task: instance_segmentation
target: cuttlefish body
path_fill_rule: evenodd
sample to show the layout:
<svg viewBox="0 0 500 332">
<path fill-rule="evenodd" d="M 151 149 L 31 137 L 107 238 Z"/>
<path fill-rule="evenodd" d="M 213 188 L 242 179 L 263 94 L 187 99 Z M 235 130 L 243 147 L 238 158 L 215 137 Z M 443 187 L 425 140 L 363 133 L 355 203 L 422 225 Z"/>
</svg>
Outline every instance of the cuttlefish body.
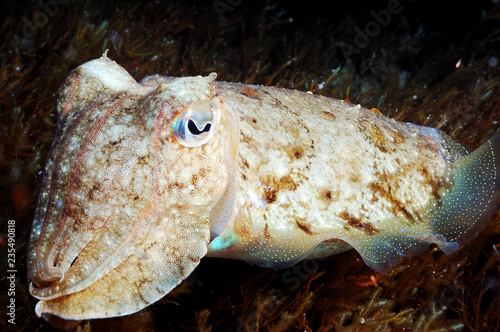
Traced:
<svg viewBox="0 0 500 332">
<path fill-rule="evenodd" d="M 105 56 L 75 68 L 61 86 L 57 105 L 58 131 L 48 159 L 32 230 L 29 254 L 30 291 L 39 301 L 35 312 L 73 320 L 110 317 L 131 314 L 159 300 L 190 274 L 204 256 L 240 259 L 266 267 L 283 268 L 302 260 L 327 256 L 354 248 L 372 269 L 382 273 L 400 263 L 401 257 L 422 254 L 433 242 L 448 255 L 480 232 L 496 210 L 500 201 L 500 138 L 496 135 L 471 154 L 440 130 L 390 120 L 377 112 L 346 102 L 307 93 L 269 87 L 213 81 L 216 76 L 175 78 L 150 76 L 138 83 L 121 67 Z"/>
</svg>

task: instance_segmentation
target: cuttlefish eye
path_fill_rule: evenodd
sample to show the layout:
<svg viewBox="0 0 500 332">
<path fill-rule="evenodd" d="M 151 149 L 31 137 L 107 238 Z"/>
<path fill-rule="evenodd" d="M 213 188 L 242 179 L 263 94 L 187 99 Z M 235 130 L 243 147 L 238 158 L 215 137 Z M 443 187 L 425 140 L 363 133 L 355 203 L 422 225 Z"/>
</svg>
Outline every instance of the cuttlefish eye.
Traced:
<svg viewBox="0 0 500 332">
<path fill-rule="evenodd" d="M 173 129 L 174 135 L 177 141 L 182 145 L 188 147 L 196 147 L 204 144 L 210 140 L 215 130 L 215 107 L 212 105 L 207 103 L 205 104 L 197 105 L 188 107 L 185 111 L 180 114 L 174 122 Z"/>
</svg>

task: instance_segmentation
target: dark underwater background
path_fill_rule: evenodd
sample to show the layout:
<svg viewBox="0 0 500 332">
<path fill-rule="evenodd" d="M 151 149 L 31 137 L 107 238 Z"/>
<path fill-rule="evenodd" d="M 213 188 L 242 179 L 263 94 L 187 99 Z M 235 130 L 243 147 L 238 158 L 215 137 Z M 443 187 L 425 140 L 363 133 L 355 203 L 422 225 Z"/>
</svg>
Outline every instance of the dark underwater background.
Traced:
<svg viewBox="0 0 500 332">
<path fill-rule="evenodd" d="M 39 1 L 2 1 L 0 5 L 1 28 L 0 33 L 0 287 L 0 330 L 27 331 L 53 331 L 52 327 L 34 314 L 35 300 L 28 293 L 26 252 L 31 224 L 47 154 L 56 130 L 55 102 L 58 86 L 69 72 L 82 63 L 100 57 L 107 48 L 108 56 L 127 69 L 137 81 L 148 75 L 185 76 L 218 73 L 218 80 L 277 86 L 312 92 L 378 109 L 384 114 L 399 120 L 442 129 L 468 149 L 475 149 L 500 129 L 500 6 L 499 0 L 457 1 L 301 1 L 297 2 L 229 0 L 189 1 Z M 403 259 L 403 263 L 386 274 L 378 274 L 367 267 L 354 250 L 319 261 L 301 262 L 285 270 L 262 269 L 243 262 L 205 258 L 188 279 L 161 300 L 134 315 L 118 318 L 82 322 L 75 330 L 84 331 L 500 331 L 500 220 L 498 211 L 481 235 L 448 256 L 433 247 L 420 256 Z M 15 280 L 16 325 L 7 322 L 10 283 L 7 278 L 8 220 L 15 220 Z"/>
</svg>

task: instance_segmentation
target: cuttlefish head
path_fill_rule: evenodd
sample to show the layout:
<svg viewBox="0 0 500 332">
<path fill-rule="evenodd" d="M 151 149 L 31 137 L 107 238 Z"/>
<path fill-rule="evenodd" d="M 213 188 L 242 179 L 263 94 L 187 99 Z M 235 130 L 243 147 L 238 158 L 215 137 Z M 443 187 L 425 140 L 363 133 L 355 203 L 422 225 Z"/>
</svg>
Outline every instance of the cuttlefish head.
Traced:
<svg viewBox="0 0 500 332">
<path fill-rule="evenodd" d="M 35 312 L 40 316 L 48 317 L 54 315 L 67 320 L 77 320 L 127 315 L 137 311 L 158 300 L 188 276 L 206 253 L 210 234 L 210 219 L 220 218 L 214 211 L 228 208 L 220 203 L 222 197 L 228 193 L 228 184 L 233 176 L 238 126 L 236 115 L 227 110 L 214 84 L 215 75 L 171 79 L 158 76 L 149 77 L 138 83 L 121 67 L 105 56 L 86 63 L 71 72 L 60 88 L 57 105 L 58 131 L 47 162 L 32 229 L 28 258 L 31 294 L 39 300 Z"/>
</svg>

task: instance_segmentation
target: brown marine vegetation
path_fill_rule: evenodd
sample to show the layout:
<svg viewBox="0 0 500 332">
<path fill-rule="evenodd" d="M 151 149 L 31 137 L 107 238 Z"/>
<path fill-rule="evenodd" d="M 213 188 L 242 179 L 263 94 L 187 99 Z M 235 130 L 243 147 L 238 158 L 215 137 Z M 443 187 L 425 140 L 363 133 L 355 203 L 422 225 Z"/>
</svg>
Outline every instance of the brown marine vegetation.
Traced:
<svg viewBox="0 0 500 332">
<path fill-rule="evenodd" d="M 56 127 L 54 108 L 58 86 L 70 70 L 84 62 L 98 57 L 105 51 L 137 79 L 153 74 L 172 76 L 203 75 L 216 71 L 220 80 L 296 88 L 361 104 L 397 119 L 442 129 L 468 148 L 476 148 L 500 129 L 500 4 L 491 3 L 472 12 L 467 22 L 449 15 L 452 24 L 463 24 L 467 30 L 458 38 L 452 38 L 437 25 L 426 25 L 425 18 L 417 20 L 410 9 L 404 11 L 357 53 L 346 58 L 339 46 L 353 42 L 355 25 L 362 27 L 370 18 L 361 7 L 339 12 L 349 14 L 335 20 L 298 18 L 273 1 L 263 4 L 241 3 L 222 13 L 226 21 L 222 21 L 214 6 L 227 1 L 216 1 L 201 5 L 156 1 L 112 3 L 83 2 L 59 4 L 44 23 L 37 0 L 26 3 L 2 1 L 2 14 L 0 60 L 0 173 L 2 186 L 0 204 L 0 250 L 1 290 L 8 289 L 9 284 L 5 277 L 7 248 L 7 220 L 16 220 L 16 331 L 51 331 L 52 327 L 34 315 L 35 300 L 29 295 L 26 267 L 26 250 L 44 164 Z M 500 217 L 498 211 L 493 220 L 478 237 L 449 256 L 433 248 L 420 256 L 404 259 L 402 264 L 383 276 L 367 268 L 356 252 L 352 251 L 320 261 L 303 262 L 280 271 L 262 269 L 240 262 L 205 259 L 189 278 L 161 301 L 131 316 L 81 323 L 76 329 L 80 331 L 361 331 L 500 331 Z M 6 321 L 6 304 L 10 297 L 4 290 L 0 295 L 1 331 L 12 327 Z M 31 31 L 26 30 L 23 16 L 29 20 L 40 19 Z M 365 5 L 367 10 L 382 8 L 382 3 Z"/>
</svg>

